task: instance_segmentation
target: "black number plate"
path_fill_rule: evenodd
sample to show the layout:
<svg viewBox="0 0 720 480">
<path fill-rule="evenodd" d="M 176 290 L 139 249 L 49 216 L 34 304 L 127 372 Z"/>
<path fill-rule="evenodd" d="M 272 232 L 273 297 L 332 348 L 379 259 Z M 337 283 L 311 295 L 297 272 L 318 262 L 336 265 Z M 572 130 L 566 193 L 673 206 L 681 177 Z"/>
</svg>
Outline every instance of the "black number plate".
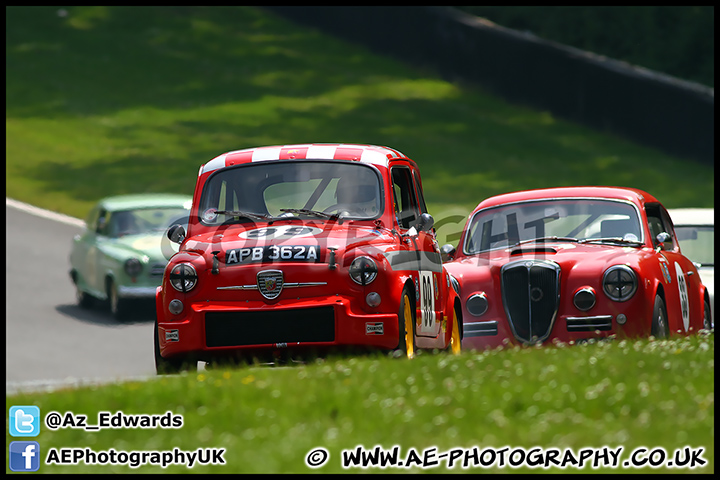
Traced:
<svg viewBox="0 0 720 480">
<path fill-rule="evenodd" d="M 294 245 L 271 245 L 269 246 L 259 246 L 234 249 L 226 251 L 225 260 L 226 265 L 251 263 L 260 262 L 281 262 L 288 261 L 317 263 L 320 259 L 320 246 Z"/>
</svg>

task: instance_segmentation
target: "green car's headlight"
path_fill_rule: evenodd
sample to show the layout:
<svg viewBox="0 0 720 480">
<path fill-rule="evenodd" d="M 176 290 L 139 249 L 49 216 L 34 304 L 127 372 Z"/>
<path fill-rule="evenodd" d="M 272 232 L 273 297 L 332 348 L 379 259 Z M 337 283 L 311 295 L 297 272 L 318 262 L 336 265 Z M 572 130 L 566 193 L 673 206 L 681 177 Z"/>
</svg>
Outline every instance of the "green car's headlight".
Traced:
<svg viewBox="0 0 720 480">
<path fill-rule="evenodd" d="M 139 259 L 133 257 L 126 260 L 124 264 L 124 271 L 131 277 L 136 277 L 142 273 L 143 268 L 142 264 Z"/>
</svg>

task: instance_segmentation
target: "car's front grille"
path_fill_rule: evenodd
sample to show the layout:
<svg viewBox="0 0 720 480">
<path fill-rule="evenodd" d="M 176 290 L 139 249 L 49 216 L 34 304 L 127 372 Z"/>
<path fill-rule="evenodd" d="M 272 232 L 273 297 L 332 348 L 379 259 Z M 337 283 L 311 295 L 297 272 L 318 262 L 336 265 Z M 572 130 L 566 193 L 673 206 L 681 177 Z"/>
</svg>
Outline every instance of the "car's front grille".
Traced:
<svg viewBox="0 0 720 480">
<path fill-rule="evenodd" d="M 157 264 L 152 264 L 150 267 L 150 275 L 153 276 L 158 276 L 162 277 L 164 273 L 164 271 L 166 264 L 162 263 L 155 263 Z"/>
<path fill-rule="evenodd" d="M 522 260 L 506 264 L 502 269 L 502 293 L 505 310 L 512 330 L 516 338 L 525 343 L 536 343 L 545 340 L 550 334 L 557 314 L 559 302 L 559 288 L 560 266 L 554 262 L 542 260 Z"/>
<path fill-rule="evenodd" d="M 307 342 L 332 342 L 335 338 L 335 323 L 334 310 L 332 306 L 290 310 L 281 310 L 275 309 L 259 311 L 205 312 L 205 323 L 206 345 L 210 347 L 241 346 L 277 344 L 289 344 Z"/>
</svg>

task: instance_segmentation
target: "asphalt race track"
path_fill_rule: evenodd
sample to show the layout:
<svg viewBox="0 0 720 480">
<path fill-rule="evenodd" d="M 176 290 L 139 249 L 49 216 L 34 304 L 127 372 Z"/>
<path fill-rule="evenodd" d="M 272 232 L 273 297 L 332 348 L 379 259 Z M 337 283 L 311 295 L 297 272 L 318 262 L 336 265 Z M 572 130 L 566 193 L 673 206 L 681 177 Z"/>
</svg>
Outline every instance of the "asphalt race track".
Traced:
<svg viewBox="0 0 720 480">
<path fill-rule="evenodd" d="M 6 395 L 15 391 L 84 383 L 103 382 L 155 375 L 152 331 L 154 316 L 151 303 L 132 320 L 120 323 L 113 319 L 105 305 L 98 305 L 91 309 L 83 309 L 75 302 L 75 290 L 69 276 L 69 255 L 73 237 L 82 230 L 77 221 L 73 222 L 41 217 L 10 205 L 8 200 L 6 206 Z"/>
</svg>

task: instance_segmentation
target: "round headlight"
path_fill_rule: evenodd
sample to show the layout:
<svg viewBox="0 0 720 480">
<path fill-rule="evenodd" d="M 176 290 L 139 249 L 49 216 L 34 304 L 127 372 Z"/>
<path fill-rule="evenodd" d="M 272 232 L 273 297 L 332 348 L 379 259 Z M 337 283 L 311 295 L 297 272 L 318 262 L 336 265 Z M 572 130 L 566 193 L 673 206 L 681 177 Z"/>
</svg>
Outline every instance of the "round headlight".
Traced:
<svg viewBox="0 0 720 480">
<path fill-rule="evenodd" d="M 190 291 L 197 285 L 198 279 L 196 271 L 192 265 L 188 263 L 181 263 L 174 266 L 170 272 L 169 279 L 171 284 L 176 290 L 184 293 Z"/>
<path fill-rule="evenodd" d="M 614 301 L 623 302 L 631 298 L 637 289 L 637 277 L 634 271 L 629 267 L 625 265 L 617 265 L 611 267 L 606 270 L 603 276 L 603 289 L 606 295 Z"/>
<path fill-rule="evenodd" d="M 136 277 L 141 273 L 143 268 L 141 263 L 139 259 L 133 257 L 126 260 L 124 264 L 124 269 L 127 274 L 132 277 Z"/>
<path fill-rule="evenodd" d="M 349 274 L 353 281 L 356 283 L 364 286 L 374 281 L 377 276 L 377 266 L 374 260 L 366 256 L 362 256 L 354 259 L 349 268 Z"/>
<path fill-rule="evenodd" d="M 577 308 L 582 311 L 586 311 L 592 308 L 595 304 L 596 298 L 594 290 L 590 287 L 585 287 L 578 290 L 575 294 L 573 298 L 573 302 L 576 307 Z"/>
<path fill-rule="evenodd" d="M 484 314 L 487 310 L 489 305 L 487 298 L 484 292 L 478 294 L 474 294 L 469 297 L 466 303 L 466 306 L 469 313 L 474 316 L 480 316 Z"/>
</svg>

